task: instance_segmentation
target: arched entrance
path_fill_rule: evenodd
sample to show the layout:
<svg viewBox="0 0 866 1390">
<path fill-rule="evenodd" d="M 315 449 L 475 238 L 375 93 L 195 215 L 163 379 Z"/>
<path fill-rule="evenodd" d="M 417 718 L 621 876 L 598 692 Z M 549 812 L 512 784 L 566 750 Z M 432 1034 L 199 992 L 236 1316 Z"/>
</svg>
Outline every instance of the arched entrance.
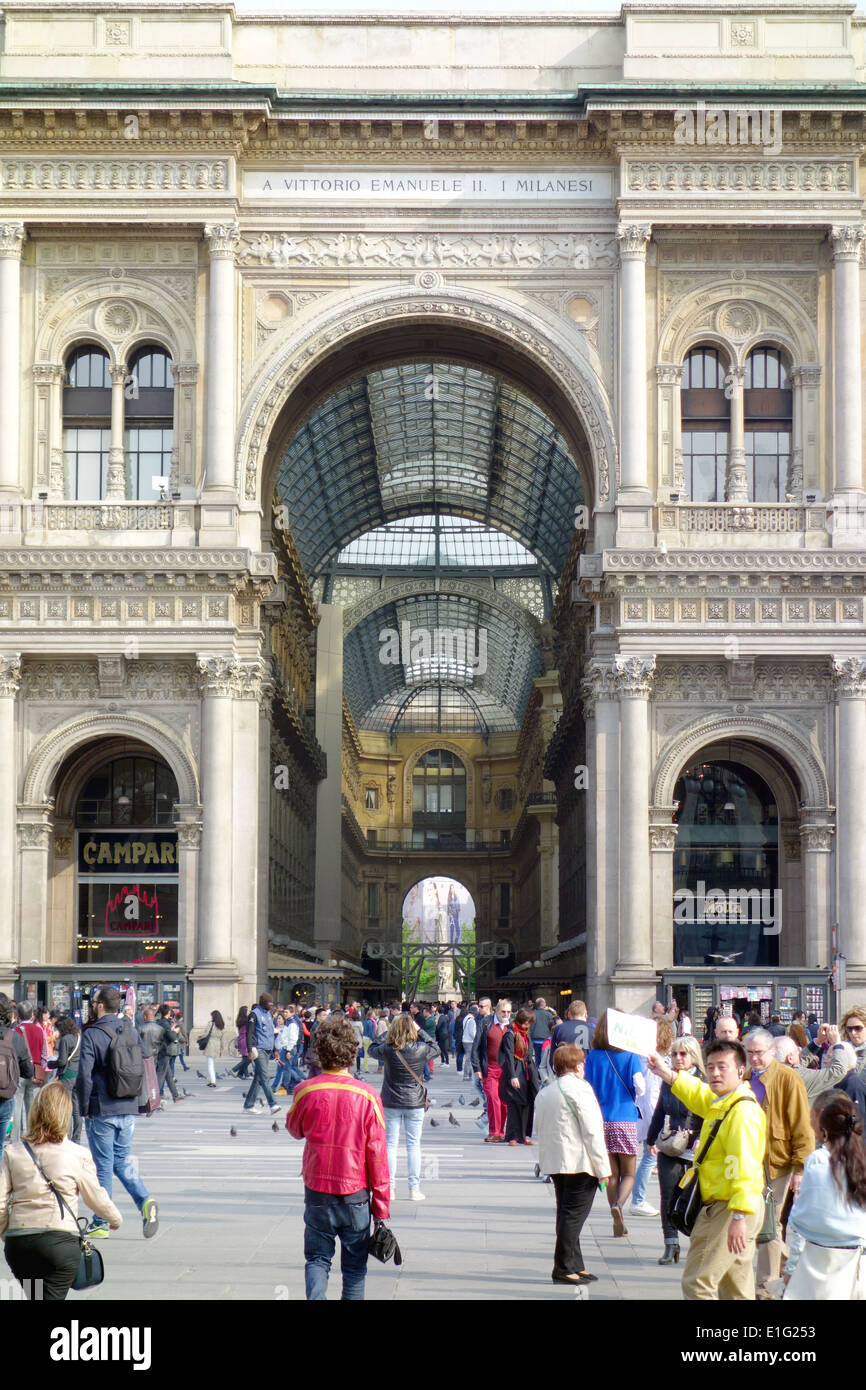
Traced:
<svg viewBox="0 0 866 1390">
<path fill-rule="evenodd" d="M 405 995 L 410 999 L 416 996 L 444 1000 L 460 997 L 471 997 L 475 985 L 476 943 L 476 906 L 471 893 L 459 880 L 444 874 L 426 877 L 413 884 L 403 900 L 402 909 L 403 970 Z"/>
</svg>

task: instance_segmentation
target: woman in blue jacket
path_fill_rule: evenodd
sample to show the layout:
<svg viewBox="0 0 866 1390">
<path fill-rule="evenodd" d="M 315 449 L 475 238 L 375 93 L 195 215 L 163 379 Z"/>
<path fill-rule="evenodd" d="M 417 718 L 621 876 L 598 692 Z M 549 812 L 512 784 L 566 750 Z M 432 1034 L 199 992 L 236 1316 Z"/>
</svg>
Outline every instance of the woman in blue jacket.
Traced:
<svg viewBox="0 0 866 1390">
<path fill-rule="evenodd" d="M 637 1155 L 639 1150 L 638 1131 L 639 1113 L 635 1098 L 645 1092 L 646 1087 L 641 1058 L 635 1054 L 611 1046 L 608 1039 L 605 1012 L 597 1022 L 590 1052 L 585 1061 L 585 1078 L 591 1085 L 603 1114 L 605 1143 L 610 1160 L 611 1179 L 607 1188 L 615 1236 L 622 1237 L 628 1233 L 621 1212 L 633 1189 Z"/>
</svg>

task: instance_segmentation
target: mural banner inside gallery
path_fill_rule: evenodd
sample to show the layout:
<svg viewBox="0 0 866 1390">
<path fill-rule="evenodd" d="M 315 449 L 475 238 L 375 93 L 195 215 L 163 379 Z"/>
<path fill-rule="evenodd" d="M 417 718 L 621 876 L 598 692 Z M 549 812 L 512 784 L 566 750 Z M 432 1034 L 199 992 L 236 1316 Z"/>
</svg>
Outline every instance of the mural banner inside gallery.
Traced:
<svg viewBox="0 0 866 1390">
<path fill-rule="evenodd" d="M 475 927 L 475 904 L 467 889 L 460 883 L 446 876 L 426 878 L 413 886 L 404 899 L 402 913 L 404 931 L 410 939 L 423 943 L 459 945 L 463 939 L 463 932 Z"/>
<path fill-rule="evenodd" d="M 349 167 L 313 170 L 245 170 L 243 174 L 243 197 L 270 201 L 352 203 L 363 201 L 424 204 L 535 203 L 583 204 L 610 203 L 613 197 L 612 173 L 598 169 L 532 170 L 517 172 L 466 170 L 405 169 L 363 170 Z"/>
</svg>

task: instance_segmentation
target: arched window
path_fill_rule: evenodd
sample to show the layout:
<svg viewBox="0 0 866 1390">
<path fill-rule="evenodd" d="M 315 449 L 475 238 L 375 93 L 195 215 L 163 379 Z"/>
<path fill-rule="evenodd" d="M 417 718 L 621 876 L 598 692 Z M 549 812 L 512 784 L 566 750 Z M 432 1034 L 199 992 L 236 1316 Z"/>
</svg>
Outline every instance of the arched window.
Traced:
<svg viewBox="0 0 866 1390">
<path fill-rule="evenodd" d="M 76 893 L 78 918 L 76 960 L 94 968 L 151 963 L 176 964 L 178 960 L 178 905 L 179 883 L 177 833 L 173 821 L 173 808 L 178 799 L 178 786 L 170 767 L 151 755 L 132 753 L 111 759 L 91 773 L 78 798 L 75 813 L 76 841 Z"/>
<path fill-rule="evenodd" d="M 786 497 L 792 442 L 793 397 L 786 365 L 780 349 L 759 346 L 750 353 L 746 363 L 744 387 L 745 443 L 747 473 L 750 499 L 757 502 L 776 502 Z"/>
<path fill-rule="evenodd" d="M 130 380 L 125 391 L 125 452 L 127 467 L 127 496 L 139 500 L 158 500 L 162 491 L 153 485 L 153 477 L 170 478 L 173 441 L 174 382 L 170 357 L 162 348 L 148 346 L 139 350 L 131 359 L 129 369 Z"/>
<path fill-rule="evenodd" d="M 683 468 L 688 496 L 695 502 L 721 502 L 725 500 L 725 490 L 730 416 L 730 402 L 725 393 L 726 367 L 718 349 L 701 346 L 690 351 L 685 359 L 681 385 L 681 443 Z"/>
<path fill-rule="evenodd" d="M 110 439 L 111 401 L 111 384 L 108 355 L 104 350 L 92 345 L 84 345 L 74 350 L 66 361 L 66 377 L 63 392 L 63 443 L 68 495 L 73 498 L 88 501 L 99 501 L 106 495 Z"/>
<path fill-rule="evenodd" d="M 413 848 L 463 848 L 466 842 L 466 769 L 460 758 L 446 749 L 434 749 L 423 754 L 416 765 L 413 774 Z"/>
<path fill-rule="evenodd" d="M 677 965 L 739 968 L 778 965 L 781 922 L 781 895 L 778 891 L 779 821 L 775 798 L 768 784 L 751 768 L 737 763 L 719 760 L 711 763 L 694 762 L 682 772 L 674 791 L 678 829 L 674 862 L 674 960 Z"/>
</svg>

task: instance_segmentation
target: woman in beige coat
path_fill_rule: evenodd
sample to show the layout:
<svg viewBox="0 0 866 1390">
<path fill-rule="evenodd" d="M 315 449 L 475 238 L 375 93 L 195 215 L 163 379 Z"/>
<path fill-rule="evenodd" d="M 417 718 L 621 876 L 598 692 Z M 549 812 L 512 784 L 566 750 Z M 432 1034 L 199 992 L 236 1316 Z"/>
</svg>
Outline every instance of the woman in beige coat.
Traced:
<svg viewBox="0 0 866 1390">
<path fill-rule="evenodd" d="M 112 1230 L 119 1228 L 123 1217 L 99 1183 L 94 1162 L 88 1150 L 66 1138 L 73 1107 L 68 1089 L 57 1081 L 38 1090 L 29 1115 L 29 1130 L 20 1143 L 5 1146 L 0 1164 L 0 1236 L 4 1237 L 6 1262 L 28 1297 L 49 1301 L 64 1301 L 76 1275 L 80 1260 L 79 1232 L 76 1222 L 79 1194 L 95 1213 L 109 1222 Z M 46 1177 L 63 1199 L 62 1205 Z"/>
<path fill-rule="evenodd" d="M 610 1177 L 610 1163 L 605 1144 L 602 1113 L 591 1087 L 583 1078 L 584 1051 L 575 1045 L 563 1044 L 556 1049 L 552 1061 L 555 1080 L 540 1092 L 535 1101 L 535 1133 L 539 1148 L 538 1162 L 540 1171 L 551 1176 L 556 1196 L 556 1241 L 552 1282 L 580 1285 L 595 1281 L 597 1277 L 584 1268 L 580 1244 L 580 1235 L 598 1188 L 604 1189 Z"/>
</svg>

